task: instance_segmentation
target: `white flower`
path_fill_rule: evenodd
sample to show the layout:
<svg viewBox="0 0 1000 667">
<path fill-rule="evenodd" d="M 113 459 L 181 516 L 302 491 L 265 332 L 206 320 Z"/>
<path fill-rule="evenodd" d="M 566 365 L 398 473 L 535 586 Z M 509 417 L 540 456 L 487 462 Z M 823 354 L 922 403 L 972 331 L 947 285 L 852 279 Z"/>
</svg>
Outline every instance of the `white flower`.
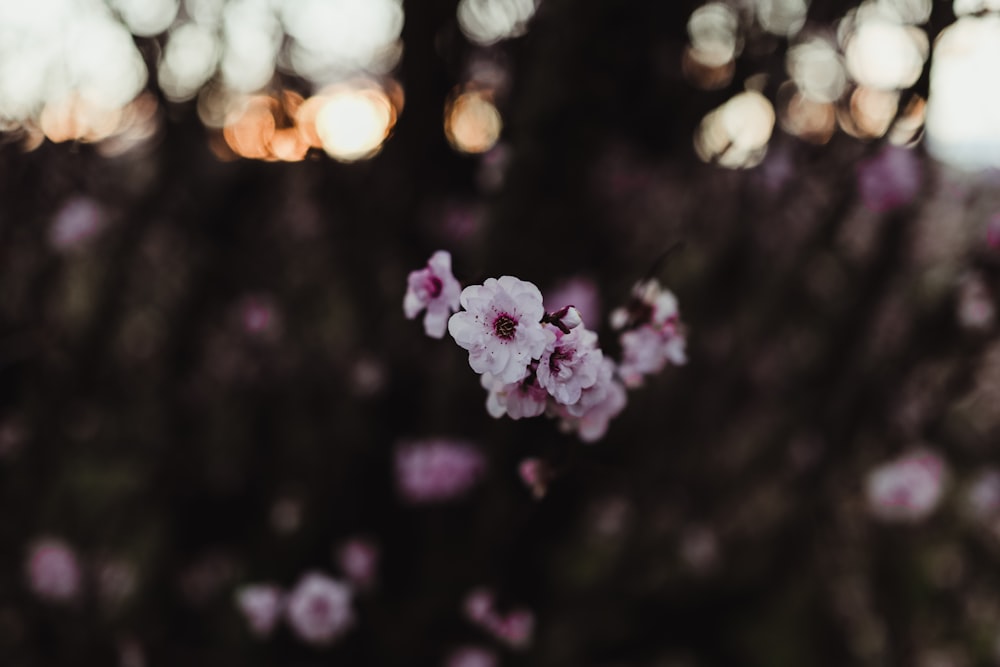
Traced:
<svg viewBox="0 0 1000 667">
<path fill-rule="evenodd" d="M 671 320 L 660 326 L 646 324 L 621 334 L 620 341 L 622 352 L 622 360 L 618 373 L 627 387 L 637 387 L 641 385 L 643 376 L 660 372 L 668 362 L 678 365 L 686 364 L 686 341 L 677 329 L 675 321 Z"/>
<path fill-rule="evenodd" d="M 403 304 L 405 317 L 413 320 L 422 310 L 426 309 L 424 324 L 426 335 L 435 338 L 443 338 L 446 329 L 449 316 L 459 308 L 459 297 L 462 287 L 451 272 L 451 255 L 447 251 L 439 250 L 433 254 L 425 268 L 411 272 L 408 277 L 408 287 Z"/>
<path fill-rule="evenodd" d="M 877 467 L 869 473 L 866 488 L 869 505 L 873 514 L 878 518 L 887 521 L 916 521 L 927 517 L 937 506 L 943 495 L 944 477 L 944 463 L 936 454 L 925 450 L 919 450 Z"/>
<path fill-rule="evenodd" d="M 277 586 L 269 584 L 251 584 L 243 586 L 236 591 L 235 598 L 237 607 L 244 616 L 252 633 L 261 638 L 266 637 L 272 632 L 278 621 L 283 610 L 284 598 L 282 590 Z"/>
<path fill-rule="evenodd" d="M 448 330 L 459 346 L 469 351 L 470 366 L 478 373 L 490 373 L 504 384 L 510 384 L 526 378 L 531 360 L 539 358 L 554 335 L 540 323 L 544 313 L 541 293 L 534 284 L 509 276 L 503 276 L 498 279 L 488 278 L 483 285 L 469 286 L 462 291 L 460 301 L 465 310 L 452 315 L 448 323 Z"/>
<path fill-rule="evenodd" d="M 538 364 L 537 373 L 538 385 L 545 389 L 559 404 L 572 405 L 579 401 L 583 390 L 591 387 L 596 383 L 603 360 L 603 354 L 597 345 L 597 334 L 580 326 L 566 334 L 554 329 L 555 338 L 546 348 Z"/>
<path fill-rule="evenodd" d="M 515 420 L 526 418 L 536 417 L 544 413 L 548 400 L 548 393 L 542 388 L 538 384 L 533 373 L 529 372 L 528 377 L 523 380 L 508 384 L 498 381 L 491 373 L 484 373 L 481 377 L 481 384 L 489 391 L 486 405 L 488 413 L 495 418 L 501 418 L 506 414 Z"/>
<path fill-rule="evenodd" d="M 320 645 L 328 644 L 346 632 L 354 624 L 354 613 L 351 607 L 352 596 L 351 589 L 346 585 L 320 573 L 314 572 L 304 575 L 289 596 L 286 611 L 287 620 L 296 635 L 308 643 Z"/>
</svg>

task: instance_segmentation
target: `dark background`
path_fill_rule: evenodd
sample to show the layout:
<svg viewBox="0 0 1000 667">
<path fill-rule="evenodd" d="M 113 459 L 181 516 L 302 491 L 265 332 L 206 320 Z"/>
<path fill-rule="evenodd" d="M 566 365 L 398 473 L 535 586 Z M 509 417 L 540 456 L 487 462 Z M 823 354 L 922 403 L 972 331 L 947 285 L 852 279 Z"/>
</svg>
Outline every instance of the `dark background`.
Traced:
<svg viewBox="0 0 1000 667">
<path fill-rule="evenodd" d="M 147 665 L 438 665 L 455 645 L 494 645 L 504 664 L 625 666 L 996 665 L 1000 602 L 997 536 L 961 513 L 962 485 L 997 457 L 997 329 L 964 330 L 955 316 L 962 276 L 973 270 L 995 290 L 1000 264 L 981 234 L 997 200 L 989 179 L 958 175 L 918 152 L 924 186 L 906 205 L 877 214 L 858 201 L 856 167 L 883 147 L 839 133 L 819 146 L 775 130 L 764 165 L 731 171 L 699 160 L 691 145 L 697 124 L 759 72 L 770 74 L 764 93 L 773 97 L 784 76 L 786 41 L 750 30 L 730 86 L 700 91 L 680 73 L 688 16 L 699 3 L 544 0 L 526 35 L 492 48 L 513 83 L 500 104 L 509 159 L 502 188 L 484 191 L 477 178 L 482 158 L 453 151 L 442 130 L 443 106 L 475 49 L 457 29 L 454 0 L 405 1 L 404 54 L 397 72 L 407 103 L 380 155 L 344 165 L 318 152 L 295 164 L 216 159 L 193 105 L 159 102 L 159 133 L 143 150 L 108 159 L 86 143 L 46 143 L 28 153 L 13 138 L 0 146 L 0 408 L 11 443 L 0 465 L 0 657 L 6 666 L 115 665 L 123 642 L 141 645 Z M 689 363 L 649 380 L 598 444 L 585 446 L 547 420 L 493 421 L 476 378 L 452 340 L 433 341 L 401 313 L 406 276 L 438 248 L 450 249 L 462 284 L 508 273 L 546 288 L 576 275 L 595 281 L 606 315 L 669 247 L 679 244 L 656 273 L 677 295 L 689 335 Z M 334 573 L 330 549 L 356 534 L 370 537 L 382 551 L 378 587 L 357 600 L 358 627 L 329 649 L 310 649 L 282 628 L 268 641 L 253 640 L 232 601 L 235 585 L 268 579 L 289 587 L 310 568 Z M 401 440 L 442 436 L 479 442 L 491 471 L 466 499 L 439 506 L 413 508 L 399 501 L 392 479 L 393 447 Z M 28 545 L 45 534 L 65 538 L 88 564 L 110 554 L 134 563 L 136 591 L 119 605 L 104 605 L 90 585 L 76 604 L 52 605 L 33 598 L 23 576 Z M 920 525 L 886 525 L 869 517 L 864 480 L 870 468 L 920 443 L 935 448 L 949 463 L 952 484 L 941 509 Z M 525 653 L 502 649 L 462 617 L 463 596 L 481 584 L 497 588 L 502 607 L 529 606 L 538 618 L 535 642 Z M 109 222 L 98 238 L 68 253 L 51 249 L 49 223 L 69 198 L 82 195 L 101 204 Z M 270 300 L 281 322 L 274 336 L 250 336 L 239 327 L 238 306 L 250 296 Z M 524 456 L 540 456 L 559 472 L 544 500 L 535 501 L 516 476 Z M 285 535 L 274 530 L 271 509 L 284 498 L 301 507 L 301 527 Z M 817 0 L 809 8 L 809 24 L 829 25 L 849 7 Z M 955 19 L 947 2 L 935 2 L 927 33 L 933 37 Z M 615 336 L 601 324 L 603 346 L 616 355 Z M 157 40 L 137 40 L 152 63 Z M 913 91 L 926 97 L 929 63 Z"/>
</svg>

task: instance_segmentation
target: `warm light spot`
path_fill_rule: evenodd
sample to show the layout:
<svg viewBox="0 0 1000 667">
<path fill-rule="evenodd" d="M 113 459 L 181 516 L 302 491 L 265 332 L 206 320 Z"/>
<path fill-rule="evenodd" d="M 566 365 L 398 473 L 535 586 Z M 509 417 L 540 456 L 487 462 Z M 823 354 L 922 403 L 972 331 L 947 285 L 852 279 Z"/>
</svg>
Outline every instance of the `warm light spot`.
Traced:
<svg viewBox="0 0 1000 667">
<path fill-rule="evenodd" d="M 766 97 L 755 91 L 746 91 L 735 96 L 719 108 L 711 112 L 704 118 L 695 135 L 695 149 L 701 159 L 707 162 L 715 162 L 728 168 L 748 168 L 760 163 L 766 153 L 767 143 L 770 139 L 775 121 L 774 108 Z"/>
<path fill-rule="evenodd" d="M 860 138 L 877 138 L 883 136 L 889 128 L 898 108 L 899 95 L 897 92 L 865 87 L 861 86 L 851 94 L 848 109 L 839 116 L 841 126 L 848 134 Z"/>
<path fill-rule="evenodd" d="M 919 28 L 904 25 L 869 12 L 856 14 L 854 32 L 846 36 L 846 63 L 851 76 L 861 85 L 887 90 L 905 88 L 914 84 L 919 77 L 928 54 L 928 42 L 926 33 Z"/>
<path fill-rule="evenodd" d="M 897 119 L 888 135 L 890 142 L 896 145 L 906 146 L 918 140 L 922 134 L 926 118 L 926 101 L 919 96 L 914 96 L 907 105 L 903 112 Z"/>
<path fill-rule="evenodd" d="M 932 0 L 877 0 L 877 5 L 879 9 L 887 15 L 903 23 L 914 24 L 923 24 L 929 20 L 932 7 Z"/>
<path fill-rule="evenodd" d="M 504 39 L 519 36 L 525 32 L 527 24 L 535 12 L 535 0 L 460 0 L 457 10 L 457 17 L 460 29 L 472 41 L 482 45 L 489 45 Z"/>
<path fill-rule="evenodd" d="M 816 102 L 834 102 L 842 95 L 847 83 L 846 76 L 840 57 L 834 45 L 822 38 L 813 37 L 791 47 L 788 52 L 786 64 L 789 73 L 802 95 Z"/>
<path fill-rule="evenodd" d="M 742 46 L 738 37 L 739 22 L 735 11 L 729 6 L 719 2 L 711 2 L 696 9 L 689 19 L 687 28 L 691 43 L 687 53 L 692 60 L 707 68 L 720 68 L 732 62 Z"/>
<path fill-rule="evenodd" d="M 395 122 L 396 112 L 389 98 L 381 88 L 366 81 L 333 87 L 321 95 L 323 102 L 315 114 L 315 133 L 325 151 L 333 158 L 343 162 L 351 162 L 372 157 L 378 152 Z M 312 130 L 306 129 L 304 134 L 307 138 Z"/>
<path fill-rule="evenodd" d="M 823 144 L 830 140 L 836 128 L 836 115 L 833 105 L 828 102 L 818 102 L 804 95 L 801 91 L 795 90 L 794 84 L 786 83 L 779 92 L 779 97 L 781 108 L 780 123 L 784 130 L 810 143 Z"/>
<path fill-rule="evenodd" d="M 42 130 L 50 140 L 57 143 L 74 140 L 90 142 L 96 142 L 113 134 L 117 128 L 122 114 L 121 109 L 103 107 L 80 95 L 73 95 L 62 100 L 46 104 L 39 117 L 39 123 Z"/>
<path fill-rule="evenodd" d="M 706 65 L 702 58 L 702 54 L 697 53 L 693 47 L 689 46 L 685 50 L 682 62 L 682 71 L 686 79 L 703 90 L 718 90 L 726 87 L 731 83 L 735 70 L 735 60 L 730 60 L 719 66 Z"/>
<path fill-rule="evenodd" d="M 493 103 L 491 93 L 487 91 L 470 90 L 459 95 L 447 106 L 445 117 L 445 133 L 452 146 L 458 150 L 467 153 L 483 153 L 491 149 L 498 141 L 503 125 L 500 113 Z"/>
<path fill-rule="evenodd" d="M 953 6 L 953 10 L 956 16 L 960 17 L 967 14 L 971 14 L 989 11 L 1000 11 L 1000 0 L 954 0 Z"/>
<path fill-rule="evenodd" d="M 1000 168 L 1000 83 L 997 78 L 997 68 L 1000 63 L 1000 17 L 989 15 L 982 17 L 963 17 L 942 32 L 936 41 L 930 77 L 930 89 L 926 117 L 927 148 L 936 157 L 953 165 L 969 169 Z"/>
<path fill-rule="evenodd" d="M 267 159 L 271 158 L 270 143 L 276 129 L 276 124 L 274 114 L 277 107 L 277 100 L 268 96 L 259 95 L 247 98 L 243 108 L 231 112 L 224 129 L 224 136 L 229 147 L 240 156 L 253 159 Z"/>
<path fill-rule="evenodd" d="M 97 145 L 98 152 L 108 157 L 121 155 L 142 145 L 155 135 L 159 126 L 159 105 L 156 97 L 153 93 L 146 91 L 123 108 L 121 119 L 115 134 Z"/>
</svg>

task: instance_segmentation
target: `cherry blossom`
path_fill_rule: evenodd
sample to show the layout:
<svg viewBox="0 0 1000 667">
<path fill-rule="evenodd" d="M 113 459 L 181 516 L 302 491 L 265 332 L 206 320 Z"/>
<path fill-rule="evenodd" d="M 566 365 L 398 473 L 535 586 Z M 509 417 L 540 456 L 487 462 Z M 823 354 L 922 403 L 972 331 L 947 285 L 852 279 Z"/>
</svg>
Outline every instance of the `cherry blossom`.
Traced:
<svg viewBox="0 0 1000 667">
<path fill-rule="evenodd" d="M 29 586 L 39 598 L 53 602 L 70 602 L 79 595 L 81 588 L 81 570 L 75 552 L 62 540 L 55 538 L 44 538 L 35 542 L 30 548 L 26 566 Z"/>
<path fill-rule="evenodd" d="M 468 443 L 446 440 L 433 440 L 402 444 L 396 450 L 395 467 L 397 488 L 402 498 L 410 503 L 417 504 L 441 502 L 453 499 L 466 493 L 479 481 L 485 470 L 485 462 L 479 451 Z"/>
<path fill-rule="evenodd" d="M 597 381 L 604 355 L 597 345 L 597 334 L 578 325 L 566 334 L 555 327 L 551 327 L 554 337 L 541 356 L 537 370 L 538 385 L 547 390 L 557 403 L 565 405 L 573 405 L 579 401 L 583 390 L 592 387 Z"/>
<path fill-rule="evenodd" d="M 319 645 L 326 645 L 337 639 L 350 629 L 354 622 L 354 613 L 352 607 L 352 593 L 349 586 L 318 572 L 311 572 L 304 575 L 288 597 L 285 612 L 288 623 L 297 636 L 308 643 Z"/>
<path fill-rule="evenodd" d="M 487 401 L 486 405 L 488 413 L 496 419 L 506 415 L 515 420 L 526 418 L 537 417 L 545 412 L 549 397 L 548 392 L 538 384 L 533 370 L 525 379 L 513 383 L 507 384 L 500 382 L 491 373 L 484 373 L 481 377 L 481 383 L 488 391 Z"/>
<path fill-rule="evenodd" d="M 918 521 L 930 515 L 939 503 L 943 495 L 945 472 L 943 460 L 934 453 L 927 450 L 920 449 L 877 467 L 870 472 L 867 479 L 866 489 L 869 506 L 874 516 L 882 520 L 895 522 Z"/>
<path fill-rule="evenodd" d="M 461 293 L 460 302 L 465 310 L 452 315 L 448 324 L 448 330 L 460 347 L 469 351 L 469 365 L 478 373 L 490 373 L 506 385 L 527 377 L 531 360 L 539 358 L 554 335 L 550 329 L 542 326 L 541 321 L 545 313 L 540 292 L 534 284 L 509 276 L 503 276 L 498 279 L 488 278 L 484 284 L 466 287 Z"/>
<path fill-rule="evenodd" d="M 257 637 L 264 638 L 270 635 L 280 619 L 283 611 L 284 603 L 284 593 L 281 588 L 274 584 L 247 584 L 237 590 L 235 596 L 236 606 L 246 619 L 250 631 Z"/>
<path fill-rule="evenodd" d="M 427 335 L 434 338 L 442 338 L 448 325 L 448 319 L 452 312 L 458 310 L 461 286 L 452 273 L 451 255 L 448 251 L 440 250 L 432 255 L 425 268 L 411 272 L 408 277 L 408 287 L 403 304 L 405 317 L 413 320 L 421 311 L 425 310 L 424 327 Z"/>
<path fill-rule="evenodd" d="M 360 589 L 371 587 L 376 578 L 379 556 L 379 549 L 372 541 L 362 538 L 353 538 L 342 545 L 337 553 L 337 560 L 341 569 L 351 583 Z"/>
<path fill-rule="evenodd" d="M 555 411 L 562 419 L 562 426 L 569 431 L 575 431 L 583 442 L 593 443 L 602 438 L 606 433 L 610 420 L 617 416 L 624 409 L 627 399 L 625 388 L 615 377 L 615 366 L 612 360 L 604 358 L 597 381 L 592 387 L 583 391 L 579 402 L 571 406 L 557 406 Z"/>
</svg>

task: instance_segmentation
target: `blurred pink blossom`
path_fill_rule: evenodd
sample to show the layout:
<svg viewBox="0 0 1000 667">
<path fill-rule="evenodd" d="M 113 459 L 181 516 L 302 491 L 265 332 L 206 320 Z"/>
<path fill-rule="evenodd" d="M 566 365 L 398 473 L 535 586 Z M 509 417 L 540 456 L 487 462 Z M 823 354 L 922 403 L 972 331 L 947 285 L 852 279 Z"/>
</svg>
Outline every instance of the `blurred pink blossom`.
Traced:
<svg viewBox="0 0 1000 667">
<path fill-rule="evenodd" d="M 298 637 L 308 643 L 319 645 L 329 644 L 347 632 L 354 625 L 354 613 L 352 607 L 352 593 L 349 586 L 317 572 L 312 572 L 304 575 L 288 596 L 285 612 L 288 623 Z"/>
<path fill-rule="evenodd" d="M 81 246 L 101 232 L 106 226 L 105 212 L 95 201 L 85 197 L 76 197 L 67 201 L 58 212 L 53 220 L 49 232 L 49 240 L 52 247 L 58 251 L 69 251 Z"/>
<path fill-rule="evenodd" d="M 500 641 L 515 649 L 523 649 L 529 645 L 533 637 L 535 621 L 534 614 L 528 609 L 516 609 L 503 616 L 495 607 L 495 597 L 492 590 L 485 588 L 477 588 L 470 592 L 465 599 L 463 607 L 468 619 L 488 632 Z"/>
<path fill-rule="evenodd" d="M 922 166 L 919 158 L 913 149 L 887 145 L 877 155 L 860 163 L 857 168 L 858 189 L 862 200 L 866 207 L 875 212 L 886 212 L 910 203 L 917 196 L 922 184 Z"/>
<path fill-rule="evenodd" d="M 536 499 L 542 498 L 546 494 L 548 484 L 549 472 L 545 463 L 541 459 L 535 458 L 525 458 L 519 464 L 518 471 L 521 479 L 525 486 L 529 488 Z"/>
<path fill-rule="evenodd" d="M 398 490 L 403 499 L 412 504 L 441 502 L 461 496 L 470 490 L 485 473 L 486 463 L 481 453 L 472 445 L 464 442 L 447 440 L 429 440 L 402 444 L 397 447 L 395 461 L 396 482 Z"/>
<path fill-rule="evenodd" d="M 982 330 L 989 329 L 994 323 L 996 319 L 996 312 L 992 296 L 984 279 L 978 274 L 973 273 L 963 277 L 958 290 L 957 317 L 960 324 L 963 328 L 971 330 Z"/>
<path fill-rule="evenodd" d="M 459 309 L 461 286 L 452 273 L 452 264 L 450 252 L 439 250 L 432 255 L 425 268 L 413 271 L 408 276 L 408 287 L 404 297 L 403 307 L 406 318 L 413 319 L 422 311 L 426 310 L 423 324 L 427 335 L 434 338 L 442 338 L 448 326 L 449 317 L 451 313 Z"/>
<path fill-rule="evenodd" d="M 239 306 L 239 314 L 241 326 L 244 332 L 251 336 L 270 340 L 278 337 L 281 332 L 281 319 L 274 301 L 268 294 L 255 294 L 243 298 Z"/>
<path fill-rule="evenodd" d="M 78 597 L 81 591 L 82 583 L 81 570 L 76 554 L 68 544 L 58 538 L 41 538 L 31 545 L 26 566 L 29 586 L 36 596 L 45 600 L 55 602 L 68 602 Z"/>
<path fill-rule="evenodd" d="M 984 520 L 1000 516 L 1000 471 L 993 469 L 989 469 L 978 474 L 967 489 L 966 500 L 969 509 L 976 518 Z"/>
<path fill-rule="evenodd" d="M 376 580 L 379 557 L 379 551 L 377 546 L 369 540 L 362 538 L 353 538 L 344 543 L 337 552 L 337 561 L 342 571 L 352 584 L 360 589 L 369 588 Z"/>
<path fill-rule="evenodd" d="M 472 646 L 465 646 L 454 650 L 448 657 L 445 663 L 445 667 L 496 667 L 500 664 L 496 653 L 485 648 Z"/>
<path fill-rule="evenodd" d="M 98 561 L 95 567 L 95 575 L 97 586 L 97 592 L 102 602 L 107 605 L 114 606 L 119 605 L 126 601 L 135 592 L 137 577 L 136 566 L 129 560 L 122 558 L 106 558 Z"/>
<path fill-rule="evenodd" d="M 941 458 L 931 451 L 920 449 L 874 468 L 868 475 L 866 489 L 869 506 L 874 516 L 885 521 L 895 522 L 918 521 L 930 515 L 939 503 L 943 495 L 945 476 L 945 466 Z"/>
<path fill-rule="evenodd" d="M 251 633 L 260 638 L 268 637 L 276 626 L 283 612 L 284 602 L 284 593 L 280 587 L 272 584 L 263 583 L 242 586 L 236 591 L 235 598 L 237 608 L 242 613 L 246 620 Z"/>
</svg>

